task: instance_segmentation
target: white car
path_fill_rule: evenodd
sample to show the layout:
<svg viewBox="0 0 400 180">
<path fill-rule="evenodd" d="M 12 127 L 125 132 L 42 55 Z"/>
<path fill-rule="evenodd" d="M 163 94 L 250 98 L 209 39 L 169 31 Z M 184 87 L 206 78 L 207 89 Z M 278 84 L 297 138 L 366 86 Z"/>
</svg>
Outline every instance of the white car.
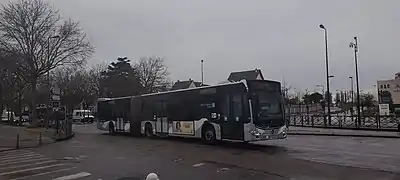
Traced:
<svg viewBox="0 0 400 180">
<path fill-rule="evenodd" d="M 93 123 L 94 121 L 94 116 L 92 114 L 90 110 L 74 110 L 73 113 L 72 118 L 74 122 L 77 121 L 83 123 L 89 123 L 87 122 Z"/>
<path fill-rule="evenodd" d="M 12 120 L 17 121 L 19 120 L 19 117 L 16 116 L 14 112 L 10 111 L 3 110 L 1 118 L 1 121 L 8 121 Z"/>
</svg>

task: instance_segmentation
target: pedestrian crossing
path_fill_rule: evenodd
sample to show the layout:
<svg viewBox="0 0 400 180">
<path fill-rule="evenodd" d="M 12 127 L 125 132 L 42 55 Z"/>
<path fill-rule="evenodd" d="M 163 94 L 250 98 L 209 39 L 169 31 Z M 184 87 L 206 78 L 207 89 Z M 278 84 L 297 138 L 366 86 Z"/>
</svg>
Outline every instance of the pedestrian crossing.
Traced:
<svg viewBox="0 0 400 180">
<path fill-rule="evenodd" d="M 71 162 L 53 159 L 49 157 L 40 154 L 29 150 L 15 150 L 11 151 L 6 151 L 0 152 L 0 180 L 64 180 L 87 179 L 91 177 L 91 173 L 79 171 L 75 164 Z"/>
</svg>

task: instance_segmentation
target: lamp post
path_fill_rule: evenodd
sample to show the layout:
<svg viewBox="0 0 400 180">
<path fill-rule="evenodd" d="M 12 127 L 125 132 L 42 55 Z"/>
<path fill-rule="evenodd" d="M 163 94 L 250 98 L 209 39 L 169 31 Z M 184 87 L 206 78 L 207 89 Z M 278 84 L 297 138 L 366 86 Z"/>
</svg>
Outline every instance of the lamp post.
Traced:
<svg viewBox="0 0 400 180">
<path fill-rule="evenodd" d="M 357 58 L 358 50 L 358 38 L 356 37 L 354 37 L 354 41 L 356 42 L 351 42 L 349 45 L 350 48 L 354 49 L 354 56 L 355 68 L 356 80 L 357 98 L 357 109 L 358 127 L 361 127 L 361 117 L 360 100 L 360 95 L 359 82 L 358 65 L 358 56 Z"/>
<path fill-rule="evenodd" d="M 325 56 L 326 74 L 326 84 L 328 97 L 327 99 L 328 121 L 330 126 L 331 124 L 331 114 L 330 107 L 331 105 L 330 90 L 329 77 L 330 79 L 329 72 L 329 68 L 328 51 L 328 41 L 327 30 L 322 23 L 321 25 L 320 23 L 319 27 L 324 30 L 325 40 Z"/>
<path fill-rule="evenodd" d="M 353 77 L 351 76 L 349 76 L 351 87 L 351 91 L 350 89 L 351 95 L 351 108 L 350 110 L 352 121 L 354 121 L 353 110 L 354 112 L 354 88 Z"/>
<path fill-rule="evenodd" d="M 351 88 L 350 93 L 351 91 L 351 98 L 352 108 L 354 106 L 353 102 L 354 104 L 354 88 L 353 77 L 351 76 L 349 76 Z"/>
<path fill-rule="evenodd" d="M 201 86 L 203 86 L 204 82 L 204 60 L 201 60 Z"/>
</svg>

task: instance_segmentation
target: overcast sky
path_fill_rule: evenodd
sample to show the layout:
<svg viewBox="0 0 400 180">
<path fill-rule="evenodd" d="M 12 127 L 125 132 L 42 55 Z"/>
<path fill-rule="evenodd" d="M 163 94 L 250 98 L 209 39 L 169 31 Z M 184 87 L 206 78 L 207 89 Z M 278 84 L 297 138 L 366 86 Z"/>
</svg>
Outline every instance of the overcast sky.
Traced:
<svg viewBox="0 0 400 180">
<path fill-rule="evenodd" d="M 378 79 L 392 78 L 394 73 L 400 70 L 400 43 L 400 0 L 258 0 L 93 0 L 52 0 L 53 5 L 59 9 L 63 16 L 79 21 L 96 48 L 96 53 L 90 63 L 115 60 L 118 56 L 128 56 L 133 62 L 142 56 L 153 55 L 164 57 L 171 73 L 171 80 L 200 79 L 200 60 L 205 59 L 205 82 L 212 84 L 225 80 L 231 71 L 261 68 L 265 78 L 282 81 L 284 77 L 288 84 L 299 89 L 309 88 L 313 90 L 317 84 L 325 84 L 324 33 L 318 26 L 322 22 L 328 30 L 330 68 L 331 74 L 335 76 L 331 82 L 331 90 L 346 89 L 350 86 L 348 76 L 354 76 L 354 67 L 353 52 L 348 45 L 355 35 L 359 38 L 359 48 L 360 87 L 371 89 Z"/>
</svg>

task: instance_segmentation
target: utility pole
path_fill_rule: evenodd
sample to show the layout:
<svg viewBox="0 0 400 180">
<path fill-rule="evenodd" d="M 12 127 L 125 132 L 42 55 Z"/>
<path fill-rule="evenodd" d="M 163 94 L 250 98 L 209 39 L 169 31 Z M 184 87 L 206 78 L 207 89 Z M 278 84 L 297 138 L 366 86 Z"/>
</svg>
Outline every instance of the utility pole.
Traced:
<svg viewBox="0 0 400 180">
<path fill-rule="evenodd" d="M 320 23 L 319 27 L 324 30 L 325 40 L 325 57 L 326 75 L 326 84 L 328 97 L 327 99 L 328 121 L 329 125 L 331 125 L 331 109 L 330 111 L 331 103 L 330 86 L 329 79 L 330 77 L 329 72 L 329 68 L 328 51 L 328 41 L 327 30 L 322 23 L 321 25 Z"/>
<path fill-rule="evenodd" d="M 358 64 L 358 56 L 357 58 L 358 50 L 358 38 L 356 37 L 354 37 L 354 44 L 352 41 L 349 46 L 349 47 L 354 49 L 354 54 L 355 68 L 356 80 L 357 98 L 357 115 L 358 127 L 361 127 L 361 115 L 360 100 L 360 96 L 359 81 Z"/>
<path fill-rule="evenodd" d="M 350 110 L 352 121 L 354 121 L 354 117 L 353 113 L 354 109 L 354 88 L 353 77 L 351 76 L 348 78 L 350 79 L 351 87 L 351 108 Z"/>
<path fill-rule="evenodd" d="M 204 82 L 204 60 L 201 60 L 201 86 L 203 86 Z"/>
</svg>

